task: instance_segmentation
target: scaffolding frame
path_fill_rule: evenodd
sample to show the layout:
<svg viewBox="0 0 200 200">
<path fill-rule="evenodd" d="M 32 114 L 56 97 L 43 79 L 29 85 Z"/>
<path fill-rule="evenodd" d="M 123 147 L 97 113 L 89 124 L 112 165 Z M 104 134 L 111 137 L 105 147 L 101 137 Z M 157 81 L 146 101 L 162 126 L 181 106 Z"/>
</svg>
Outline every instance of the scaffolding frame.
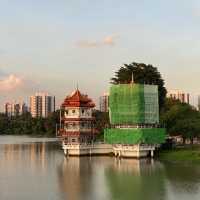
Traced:
<svg viewBox="0 0 200 200">
<path fill-rule="evenodd" d="M 118 85 L 112 85 L 110 89 L 109 105 L 110 121 L 112 125 L 123 124 L 131 125 L 136 124 L 158 124 L 159 122 L 159 117 L 158 94 L 158 87 L 155 85 L 130 84 L 129 84 L 122 84 Z"/>
</svg>

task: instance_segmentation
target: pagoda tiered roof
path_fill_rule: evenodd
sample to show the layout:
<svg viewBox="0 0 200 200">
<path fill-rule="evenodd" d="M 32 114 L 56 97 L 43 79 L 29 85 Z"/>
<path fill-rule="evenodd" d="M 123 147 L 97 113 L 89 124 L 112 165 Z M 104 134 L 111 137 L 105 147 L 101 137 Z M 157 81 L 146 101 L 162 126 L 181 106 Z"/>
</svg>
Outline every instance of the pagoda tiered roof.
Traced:
<svg viewBox="0 0 200 200">
<path fill-rule="evenodd" d="M 75 91 L 70 95 L 66 97 L 62 105 L 62 107 L 86 107 L 91 108 L 95 107 L 95 105 L 93 101 L 88 96 L 88 95 L 81 94 L 81 93 L 78 89 Z"/>
</svg>

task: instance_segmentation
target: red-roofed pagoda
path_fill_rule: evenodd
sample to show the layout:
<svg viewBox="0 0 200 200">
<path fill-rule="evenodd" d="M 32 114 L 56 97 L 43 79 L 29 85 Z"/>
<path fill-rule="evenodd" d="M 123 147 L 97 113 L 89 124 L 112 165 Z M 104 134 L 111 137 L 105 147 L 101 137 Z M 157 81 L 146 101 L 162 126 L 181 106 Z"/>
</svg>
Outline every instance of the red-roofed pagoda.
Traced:
<svg viewBox="0 0 200 200">
<path fill-rule="evenodd" d="M 95 120 L 92 116 L 92 110 L 95 106 L 95 105 L 91 99 L 86 95 L 81 94 L 79 90 L 78 89 L 75 91 L 70 95 L 66 97 L 62 105 L 61 106 L 62 111 L 61 122 L 62 126 L 59 132 L 60 137 L 62 137 L 64 145 L 66 144 L 70 144 L 91 143 L 94 139 L 96 134 L 94 126 L 94 120 Z"/>
</svg>

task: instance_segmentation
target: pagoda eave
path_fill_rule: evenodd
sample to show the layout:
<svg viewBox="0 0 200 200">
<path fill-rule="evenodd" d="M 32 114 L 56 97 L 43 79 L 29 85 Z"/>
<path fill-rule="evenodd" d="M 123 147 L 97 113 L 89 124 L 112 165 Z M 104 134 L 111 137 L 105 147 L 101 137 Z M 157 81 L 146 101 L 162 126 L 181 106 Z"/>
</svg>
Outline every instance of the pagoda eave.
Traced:
<svg viewBox="0 0 200 200">
<path fill-rule="evenodd" d="M 93 104 L 90 105 L 86 104 L 75 103 L 73 104 L 64 103 L 63 102 L 62 107 L 75 108 L 79 107 L 86 108 L 93 108 L 96 106 Z"/>
</svg>

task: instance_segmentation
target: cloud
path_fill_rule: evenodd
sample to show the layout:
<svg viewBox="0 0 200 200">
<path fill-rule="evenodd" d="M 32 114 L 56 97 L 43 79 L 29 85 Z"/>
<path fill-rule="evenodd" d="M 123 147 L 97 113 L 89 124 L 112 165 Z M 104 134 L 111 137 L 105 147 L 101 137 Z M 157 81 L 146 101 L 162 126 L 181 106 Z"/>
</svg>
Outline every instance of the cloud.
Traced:
<svg viewBox="0 0 200 200">
<path fill-rule="evenodd" d="M 0 91 L 10 91 L 15 90 L 15 89 L 23 86 L 24 85 L 24 81 L 22 80 L 23 79 L 13 74 L 11 74 L 1 79 L 0 80 Z"/>
<path fill-rule="evenodd" d="M 105 46 L 114 46 L 116 44 L 116 40 L 118 37 L 118 35 L 109 35 L 111 36 L 106 36 L 106 37 L 99 41 L 95 41 L 85 40 L 80 41 L 77 43 L 79 47 L 86 48 L 93 48 Z"/>
<path fill-rule="evenodd" d="M 113 36 L 108 36 L 104 38 L 103 43 L 106 45 L 112 45 L 110 46 L 115 45 L 115 39 L 118 37 L 115 35 L 111 35 Z"/>
</svg>

